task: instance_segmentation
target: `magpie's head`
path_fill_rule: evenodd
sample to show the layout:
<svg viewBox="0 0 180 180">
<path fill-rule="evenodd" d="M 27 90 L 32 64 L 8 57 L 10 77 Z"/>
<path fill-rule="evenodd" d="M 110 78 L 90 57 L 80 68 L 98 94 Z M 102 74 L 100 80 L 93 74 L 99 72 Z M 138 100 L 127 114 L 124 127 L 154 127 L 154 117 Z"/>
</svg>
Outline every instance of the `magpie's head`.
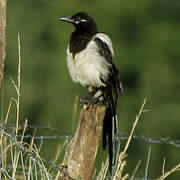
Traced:
<svg viewBox="0 0 180 180">
<path fill-rule="evenodd" d="M 60 18 L 60 20 L 73 24 L 75 26 L 76 30 L 80 30 L 81 32 L 85 31 L 84 32 L 88 31 L 87 32 L 97 33 L 97 27 L 95 22 L 92 17 L 91 17 L 85 12 L 80 12 L 76 13 L 76 14 L 72 16 L 68 16 Z"/>
</svg>

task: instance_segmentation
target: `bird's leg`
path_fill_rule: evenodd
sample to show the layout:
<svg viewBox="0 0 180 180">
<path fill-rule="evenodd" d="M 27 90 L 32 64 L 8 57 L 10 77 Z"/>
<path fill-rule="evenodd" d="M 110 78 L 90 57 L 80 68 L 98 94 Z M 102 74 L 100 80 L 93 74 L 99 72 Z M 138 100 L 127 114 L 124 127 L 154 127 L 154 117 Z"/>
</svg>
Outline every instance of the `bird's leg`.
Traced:
<svg viewBox="0 0 180 180">
<path fill-rule="evenodd" d="M 83 107 L 84 104 L 89 104 L 93 97 L 96 93 L 98 90 L 99 89 L 95 88 L 90 87 L 88 88 L 89 92 L 86 96 L 85 96 L 80 99 L 80 103 Z"/>
<path fill-rule="evenodd" d="M 102 90 L 97 88 L 93 88 L 92 90 L 92 88 L 88 88 L 89 90 L 89 92 L 85 97 L 81 98 L 80 102 L 83 107 L 83 104 L 86 104 L 87 106 L 91 106 L 90 105 L 99 103 L 104 104 L 107 106 L 106 99 L 106 98 Z"/>
</svg>

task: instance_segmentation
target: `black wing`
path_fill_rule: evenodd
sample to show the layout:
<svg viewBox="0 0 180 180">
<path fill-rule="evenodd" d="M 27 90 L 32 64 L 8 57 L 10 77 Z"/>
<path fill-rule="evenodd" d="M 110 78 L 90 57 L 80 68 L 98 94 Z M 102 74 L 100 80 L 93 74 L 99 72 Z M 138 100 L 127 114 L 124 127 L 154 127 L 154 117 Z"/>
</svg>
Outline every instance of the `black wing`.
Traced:
<svg viewBox="0 0 180 180">
<path fill-rule="evenodd" d="M 105 81 L 106 86 L 104 89 L 105 96 L 107 103 L 108 101 L 108 106 L 106 112 L 103 125 L 103 149 L 105 149 L 108 141 L 109 147 L 109 162 L 111 175 L 113 173 L 112 170 L 112 168 L 115 164 L 115 135 L 117 132 L 118 125 L 117 122 L 116 109 L 118 96 L 121 91 L 122 93 L 122 86 L 120 81 L 120 77 L 118 69 L 117 69 L 112 60 L 112 54 L 107 44 L 99 38 L 95 38 L 94 40 L 96 43 L 98 47 L 99 54 L 104 57 L 105 57 L 105 60 L 109 62 L 111 65 L 109 68 L 109 77 L 106 83 Z"/>
</svg>

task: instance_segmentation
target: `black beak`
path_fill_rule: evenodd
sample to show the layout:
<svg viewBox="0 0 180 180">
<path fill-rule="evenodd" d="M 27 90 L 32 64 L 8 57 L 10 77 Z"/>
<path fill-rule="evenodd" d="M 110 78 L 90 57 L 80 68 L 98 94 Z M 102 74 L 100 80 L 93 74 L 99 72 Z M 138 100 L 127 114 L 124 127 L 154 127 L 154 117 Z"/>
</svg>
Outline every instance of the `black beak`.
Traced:
<svg viewBox="0 0 180 180">
<path fill-rule="evenodd" d="M 62 21 L 64 21 L 70 23 L 74 23 L 75 22 L 74 19 L 71 18 L 71 16 L 66 16 L 68 17 L 64 17 L 58 18 Z"/>
</svg>

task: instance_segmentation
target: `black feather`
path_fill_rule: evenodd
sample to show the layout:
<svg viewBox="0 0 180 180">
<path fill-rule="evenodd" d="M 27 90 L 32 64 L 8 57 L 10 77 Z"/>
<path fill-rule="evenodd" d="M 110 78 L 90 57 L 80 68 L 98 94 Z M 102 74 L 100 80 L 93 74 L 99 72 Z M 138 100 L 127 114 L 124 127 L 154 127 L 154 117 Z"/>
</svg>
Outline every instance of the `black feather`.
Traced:
<svg viewBox="0 0 180 180">
<path fill-rule="evenodd" d="M 106 87 L 104 88 L 105 100 L 108 105 L 107 107 L 103 125 L 103 149 L 105 149 L 107 145 L 107 141 L 108 141 L 109 161 L 110 171 L 112 175 L 112 168 L 115 164 L 115 134 L 117 133 L 118 127 L 116 115 L 116 109 L 118 96 L 121 91 L 122 93 L 122 86 L 120 82 L 120 77 L 118 69 L 117 69 L 113 63 L 112 59 L 112 55 L 108 45 L 99 38 L 95 38 L 95 41 L 99 49 L 98 50 L 99 54 L 104 57 L 105 57 L 105 60 L 109 62 L 111 65 L 109 68 L 109 77 L 107 81 L 106 83 L 105 81 Z"/>
</svg>

